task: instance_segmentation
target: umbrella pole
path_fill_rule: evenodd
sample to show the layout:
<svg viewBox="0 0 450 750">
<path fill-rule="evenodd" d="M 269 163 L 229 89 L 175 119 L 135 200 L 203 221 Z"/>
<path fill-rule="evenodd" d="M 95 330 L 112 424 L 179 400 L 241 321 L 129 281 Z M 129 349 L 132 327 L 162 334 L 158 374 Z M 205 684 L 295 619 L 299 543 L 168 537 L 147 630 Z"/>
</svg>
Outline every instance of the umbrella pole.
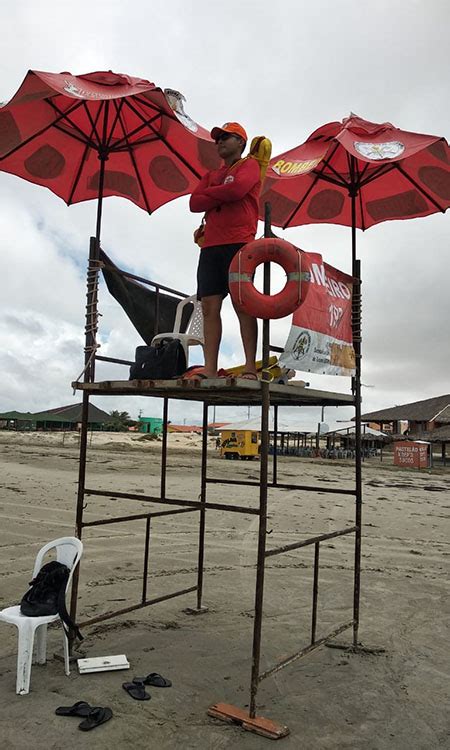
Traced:
<svg viewBox="0 0 450 750">
<path fill-rule="evenodd" d="M 355 524 L 356 528 L 355 537 L 354 582 L 353 615 L 353 646 L 357 648 L 358 642 L 360 595 L 361 551 L 362 512 L 362 483 L 361 460 L 361 318 L 360 314 L 361 300 L 361 292 L 360 287 L 361 281 L 360 262 L 356 257 L 356 207 L 357 187 L 352 185 L 351 192 L 352 234 L 352 274 L 354 278 L 353 287 L 352 316 L 353 341 L 355 353 L 355 374 L 352 385 L 355 402 L 355 488 L 356 492 L 355 501 Z M 354 164 L 352 169 L 354 175 Z"/>
<path fill-rule="evenodd" d="M 85 361 L 84 382 L 95 382 L 95 368 L 96 338 L 98 317 L 97 310 L 97 299 L 100 247 L 100 241 L 103 195 L 105 166 L 106 156 L 100 154 L 99 192 L 97 209 L 96 238 L 90 237 L 90 243 L 87 276 L 87 292 L 85 332 Z M 83 517 L 87 452 L 87 437 L 89 425 L 88 419 L 89 413 L 89 395 L 88 391 L 83 391 L 80 438 L 80 448 L 76 519 L 76 535 L 81 541 L 83 528 Z M 71 618 L 76 621 L 80 566 L 79 564 L 73 573 L 70 609 Z M 74 643 L 74 633 L 70 632 L 69 648 L 72 655 Z"/>
<path fill-rule="evenodd" d="M 100 243 L 101 229 L 102 214 L 103 198 L 104 187 L 105 165 L 106 159 L 105 155 L 99 155 L 100 163 L 99 188 L 97 210 L 96 233 L 96 242 L 99 250 Z"/>
</svg>

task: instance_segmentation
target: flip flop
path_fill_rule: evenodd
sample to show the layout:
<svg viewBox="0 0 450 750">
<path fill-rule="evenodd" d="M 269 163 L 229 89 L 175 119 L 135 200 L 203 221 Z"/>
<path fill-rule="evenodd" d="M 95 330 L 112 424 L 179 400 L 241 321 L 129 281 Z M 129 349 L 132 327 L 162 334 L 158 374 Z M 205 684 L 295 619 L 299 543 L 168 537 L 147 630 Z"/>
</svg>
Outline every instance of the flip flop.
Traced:
<svg viewBox="0 0 450 750">
<path fill-rule="evenodd" d="M 142 678 L 134 678 L 132 683 L 126 682 L 122 684 L 123 689 L 128 692 L 130 696 L 136 700 L 143 701 L 150 700 L 151 696 L 145 690 L 144 683 Z"/>
<path fill-rule="evenodd" d="M 113 715 L 112 710 L 108 707 L 93 707 L 90 711 L 85 720 L 80 723 L 78 728 L 82 731 L 89 731 L 102 724 L 110 720 Z"/>
<path fill-rule="evenodd" d="M 165 678 L 158 673 L 150 673 L 144 678 L 140 678 L 145 685 L 149 685 L 154 687 L 165 688 L 172 686 L 172 682 L 168 679 Z"/>
<path fill-rule="evenodd" d="M 257 381 L 258 377 L 256 373 L 252 372 L 244 372 L 238 376 L 239 378 L 248 380 Z"/>
<path fill-rule="evenodd" d="M 84 701 L 77 701 L 74 705 L 70 706 L 61 706 L 55 709 L 55 714 L 61 716 L 66 716 L 87 717 L 91 709 L 91 705 Z"/>
</svg>

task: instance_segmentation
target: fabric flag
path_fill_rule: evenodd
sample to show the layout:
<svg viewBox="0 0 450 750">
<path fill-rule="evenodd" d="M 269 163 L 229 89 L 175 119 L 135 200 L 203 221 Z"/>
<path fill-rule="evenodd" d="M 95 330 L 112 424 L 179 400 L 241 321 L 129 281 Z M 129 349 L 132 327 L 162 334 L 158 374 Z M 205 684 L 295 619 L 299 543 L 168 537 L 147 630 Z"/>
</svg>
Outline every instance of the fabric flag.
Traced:
<svg viewBox="0 0 450 750">
<path fill-rule="evenodd" d="M 131 322 L 146 344 L 150 345 L 153 338 L 157 333 L 164 333 L 173 331 L 177 307 L 181 299 L 171 295 L 160 292 L 158 297 L 155 290 L 128 277 L 115 265 L 103 250 L 100 250 L 100 259 L 106 266 L 102 270 L 106 285 L 110 293 L 122 307 Z M 185 332 L 194 306 L 190 304 L 185 306 L 182 316 L 180 332 Z"/>
<path fill-rule="evenodd" d="M 292 325 L 280 362 L 283 366 L 297 370 L 321 374 L 350 376 L 355 374 L 355 355 L 352 340 L 352 296 L 353 278 L 324 262 L 320 254 L 302 252 L 302 272 L 306 272 L 303 278 L 309 285 L 308 291 L 299 307 L 293 314 Z"/>
</svg>

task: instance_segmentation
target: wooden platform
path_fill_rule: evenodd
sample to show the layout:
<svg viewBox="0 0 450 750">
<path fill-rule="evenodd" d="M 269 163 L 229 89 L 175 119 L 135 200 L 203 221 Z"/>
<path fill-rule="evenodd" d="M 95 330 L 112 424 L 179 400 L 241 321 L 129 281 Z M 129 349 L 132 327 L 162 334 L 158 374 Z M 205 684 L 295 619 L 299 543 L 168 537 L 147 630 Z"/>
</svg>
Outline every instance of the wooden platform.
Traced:
<svg viewBox="0 0 450 750">
<path fill-rule="evenodd" d="M 232 377 L 228 378 L 215 378 L 200 380 L 142 380 L 106 381 L 89 383 L 75 382 L 71 384 L 74 389 L 87 392 L 91 395 L 133 395 L 207 402 L 213 405 L 261 405 L 262 382 Z M 354 396 L 349 394 L 321 391 L 298 385 L 294 381 L 286 385 L 269 383 L 271 405 L 286 406 L 346 406 L 354 404 Z"/>
</svg>

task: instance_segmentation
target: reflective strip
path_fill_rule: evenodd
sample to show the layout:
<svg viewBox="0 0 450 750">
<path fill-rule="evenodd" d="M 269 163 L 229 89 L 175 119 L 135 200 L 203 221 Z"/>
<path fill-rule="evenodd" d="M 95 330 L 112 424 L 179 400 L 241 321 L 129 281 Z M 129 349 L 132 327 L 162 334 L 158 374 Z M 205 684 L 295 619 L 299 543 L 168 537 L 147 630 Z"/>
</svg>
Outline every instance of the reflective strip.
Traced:
<svg viewBox="0 0 450 750">
<path fill-rule="evenodd" d="M 248 274 L 244 273 L 230 273 L 229 276 L 229 281 L 230 283 L 237 282 L 252 282 L 252 276 Z"/>
<path fill-rule="evenodd" d="M 290 281 L 306 281 L 310 282 L 311 280 L 311 276 L 309 272 L 293 272 L 288 274 L 287 275 L 287 279 Z"/>
<path fill-rule="evenodd" d="M 288 282 L 292 281 L 299 282 L 302 280 L 302 274 L 298 272 L 292 272 L 287 274 L 287 278 Z"/>
<path fill-rule="evenodd" d="M 252 276 L 250 274 L 242 273 L 229 273 L 229 282 L 253 282 Z M 297 282 L 302 281 L 309 280 L 309 274 L 305 273 L 292 272 L 287 274 L 287 280 Z"/>
</svg>

